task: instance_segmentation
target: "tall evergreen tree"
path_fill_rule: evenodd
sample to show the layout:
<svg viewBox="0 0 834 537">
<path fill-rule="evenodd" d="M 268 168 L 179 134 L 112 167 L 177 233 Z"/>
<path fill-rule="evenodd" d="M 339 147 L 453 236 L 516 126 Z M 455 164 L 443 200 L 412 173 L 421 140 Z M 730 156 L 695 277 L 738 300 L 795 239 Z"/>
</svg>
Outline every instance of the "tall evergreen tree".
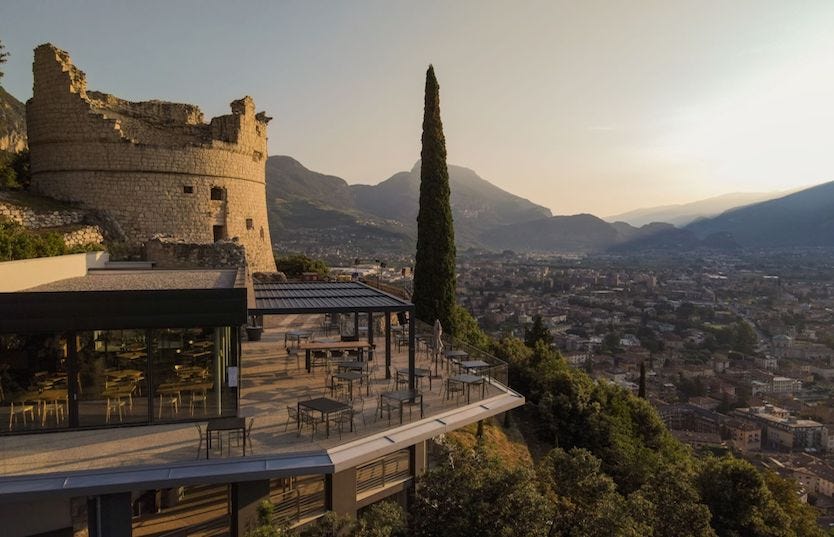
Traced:
<svg viewBox="0 0 834 537">
<path fill-rule="evenodd" d="M 418 220 L 418 233 L 415 265 L 413 301 L 415 305 L 417 318 L 430 324 L 439 319 L 447 332 L 454 333 L 455 328 L 452 323 L 456 289 L 454 230 L 450 202 L 450 190 L 446 156 L 445 139 L 440 115 L 439 90 L 433 67 L 429 65 L 426 75 L 421 161 L 421 176 Z"/>
<path fill-rule="evenodd" d="M 526 328 L 525 329 L 524 337 L 526 346 L 533 348 L 538 341 L 543 341 L 548 347 L 553 342 L 553 338 L 549 331 L 543 322 L 541 315 L 534 316 L 532 327 Z"/>
</svg>

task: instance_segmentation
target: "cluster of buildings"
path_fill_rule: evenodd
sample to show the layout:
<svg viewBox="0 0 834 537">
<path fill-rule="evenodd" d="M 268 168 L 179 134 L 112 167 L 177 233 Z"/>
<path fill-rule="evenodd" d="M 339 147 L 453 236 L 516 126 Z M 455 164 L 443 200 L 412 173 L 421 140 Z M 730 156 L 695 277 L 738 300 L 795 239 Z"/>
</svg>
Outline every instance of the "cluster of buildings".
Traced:
<svg viewBox="0 0 834 537">
<path fill-rule="evenodd" d="M 539 315 L 553 337 L 553 345 L 570 364 L 602 380 L 638 393 L 641 363 L 646 367 L 646 393 L 677 438 L 699 449 L 732 450 L 759 462 L 758 454 L 791 459 L 792 476 L 803 476 L 809 495 L 832 495 L 825 478 L 833 472 L 828 460 L 834 450 L 834 280 L 821 263 L 813 270 L 799 256 L 793 264 L 782 259 L 742 259 L 725 256 L 656 262 L 646 258 L 627 268 L 622 260 L 603 257 L 581 259 L 546 259 L 506 254 L 471 258 L 460 264 L 459 289 L 463 302 L 491 333 L 522 336 L 534 317 Z"/>
</svg>

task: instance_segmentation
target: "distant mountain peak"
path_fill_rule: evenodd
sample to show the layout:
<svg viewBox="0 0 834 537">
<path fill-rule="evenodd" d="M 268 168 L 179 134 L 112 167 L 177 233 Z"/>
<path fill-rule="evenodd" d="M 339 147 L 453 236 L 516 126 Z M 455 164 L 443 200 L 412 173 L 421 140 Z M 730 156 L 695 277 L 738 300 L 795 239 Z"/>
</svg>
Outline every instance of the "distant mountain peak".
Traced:
<svg viewBox="0 0 834 537">
<path fill-rule="evenodd" d="M 284 201 L 314 203 L 317 207 L 333 211 L 354 214 L 353 218 L 376 219 L 380 221 L 401 223 L 401 229 L 412 234 L 416 233 L 416 218 L 419 204 L 420 160 L 408 171 L 402 171 L 375 185 L 349 185 L 341 178 L 311 171 L 290 156 L 271 156 L 267 161 L 267 192 L 270 204 Z M 463 246 L 480 246 L 480 233 L 498 226 L 548 217 L 552 214 L 548 209 L 506 191 L 480 177 L 475 171 L 461 166 L 449 165 L 452 208 L 458 242 Z M 281 220 L 289 218 L 285 213 Z"/>
</svg>

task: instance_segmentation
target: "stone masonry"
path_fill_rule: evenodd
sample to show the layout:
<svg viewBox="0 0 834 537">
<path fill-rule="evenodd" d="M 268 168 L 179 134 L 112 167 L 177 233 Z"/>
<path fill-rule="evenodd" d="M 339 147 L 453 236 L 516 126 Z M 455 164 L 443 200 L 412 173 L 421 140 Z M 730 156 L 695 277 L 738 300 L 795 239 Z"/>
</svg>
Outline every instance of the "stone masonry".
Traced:
<svg viewBox="0 0 834 537">
<path fill-rule="evenodd" d="M 84 210 L 66 207 L 62 208 L 40 208 L 30 207 L 10 199 L 5 199 L 8 193 L 0 193 L 0 221 L 5 220 L 17 223 L 28 229 L 37 230 L 53 231 L 61 235 L 66 247 L 82 246 L 90 244 L 100 244 L 105 240 L 103 228 L 99 224 L 95 216 Z"/>
<path fill-rule="evenodd" d="M 206 124 L 198 106 L 158 101 L 129 102 L 107 94 L 87 90 L 85 75 L 73 65 L 68 54 L 48 43 L 35 48 L 33 97 L 26 103 L 33 190 L 37 193 L 99 211 L 117 222 L 128 243 L 139 246 L 158 234 L 170 235 L 189 242 L 206 244 L 236 237 L 245 248 L 248 264 L 253 271 L 275 271 L 266 210 L 265 173 L 268 116 L 256 112 L 250 96 L 230 103 L 232 114 L 216 117 Z"/>
<path fill-rule="evenodd" d="M 145 258 L 154 263 L 155 267 L 165 269 L 222 268 L 241 268 L 247 264 L 245 248 L 235 240 L 223 240 L 210 244 L 194 244 L 181 239 L 163 236 L 155 236 L 145 243 Z"/>
</svg>

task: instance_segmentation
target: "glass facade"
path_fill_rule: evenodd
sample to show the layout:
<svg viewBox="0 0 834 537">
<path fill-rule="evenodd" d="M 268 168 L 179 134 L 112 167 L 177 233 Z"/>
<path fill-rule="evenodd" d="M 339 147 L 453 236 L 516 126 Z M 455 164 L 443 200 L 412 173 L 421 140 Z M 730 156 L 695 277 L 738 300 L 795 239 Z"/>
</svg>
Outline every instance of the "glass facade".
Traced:
<svg viewBox="0 0 834 537">
<path fill-rule="evenodd" d="M 52 334 L 0 334 L 0 433 L 14 433 L 51 429 L 96 427 L 206 419 L 212 417 L 236 415 L 237 405 L 238 329 L 229 327 L 199 327 L 144 330 L 99 330 Z"/>
<path fill-rule="evenodd" d="M 0 394 L 4 413 L 0 415 L 0 430 L 19 432 L 23 431 L 61 428 L 67 426 L 69 417 L 68 398 L 68 349 L 66 336 L 52 334 L 19 335 L 0 335 Z"/>
</svg>

